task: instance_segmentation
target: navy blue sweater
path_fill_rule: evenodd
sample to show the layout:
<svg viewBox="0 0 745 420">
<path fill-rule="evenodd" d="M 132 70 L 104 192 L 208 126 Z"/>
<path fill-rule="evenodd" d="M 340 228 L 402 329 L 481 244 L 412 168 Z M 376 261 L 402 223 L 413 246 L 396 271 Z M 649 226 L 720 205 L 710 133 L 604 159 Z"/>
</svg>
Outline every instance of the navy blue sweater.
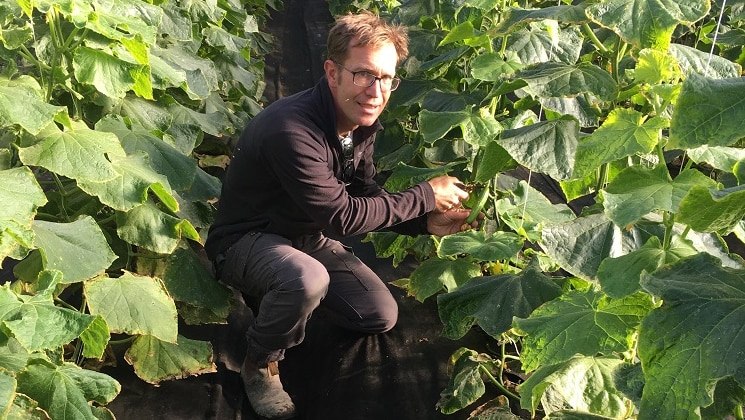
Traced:
<svg viewBox="0 0 745 420">
<path fill-rule="evenodd" d="M 206 245 L 207 254 L 213 259 L 250 231 L 271 232 L 288 238 L 324 231 L 340 236 L 350 236 L 388 228 L 407 234 L 426 233 L 424 216 L 435 208 L 434 191 L 426 181 L 398 193 L 388 193 L 375 182 L 376 171 L 373 160 L 375 133 L 383 127 L 377 122 L 371 127 L 360 127 L 353 132 L 355 173 L 349 186 L 342 181 L 343 154 L 336 128 L 336 114 L 333 99 L 326 80 L 322 78 L 315 87 L 273 102 L 252 119 L 241 134 L 225 176 L 215 221 L 210 228 Z"/>
</svg>

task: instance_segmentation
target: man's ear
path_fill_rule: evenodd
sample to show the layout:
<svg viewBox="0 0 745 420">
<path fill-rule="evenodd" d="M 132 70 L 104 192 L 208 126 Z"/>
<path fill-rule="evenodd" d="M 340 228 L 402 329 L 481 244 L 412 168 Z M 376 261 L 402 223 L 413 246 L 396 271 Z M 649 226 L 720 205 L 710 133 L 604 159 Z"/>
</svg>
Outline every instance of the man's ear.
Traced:
<svg viewBox="0 0 745 420">
<path fill-rule="evenodd" d="M 339 69 L 337 65 L 331 60 L 326 59 L 324 63 L 324 70 L 329 86 L 337 86 L 338 84 Z"/>
</svg>

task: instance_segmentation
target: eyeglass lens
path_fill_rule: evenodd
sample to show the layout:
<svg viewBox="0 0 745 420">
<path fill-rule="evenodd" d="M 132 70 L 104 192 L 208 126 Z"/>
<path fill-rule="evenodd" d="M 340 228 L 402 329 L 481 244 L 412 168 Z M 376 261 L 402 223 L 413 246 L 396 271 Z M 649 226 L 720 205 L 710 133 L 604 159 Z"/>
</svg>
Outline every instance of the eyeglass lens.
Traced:
<svg viewBox="0 0 745 420">
<path fill-rule="evenodd" d="M 376 80 L 381 80 L 381 89 L 392 91 L 396 89 L 399 85 L 400 79 L 396 78 L 392 78 L 387 76 L 383 77 L 378 77 L 372 74 L 365 71 L 361 71 L 357 72 L 352 72 L 353 76 L 353 83 L 358 86 L 364 87 L 368 87 L 373 85 Z"/>
</svg>

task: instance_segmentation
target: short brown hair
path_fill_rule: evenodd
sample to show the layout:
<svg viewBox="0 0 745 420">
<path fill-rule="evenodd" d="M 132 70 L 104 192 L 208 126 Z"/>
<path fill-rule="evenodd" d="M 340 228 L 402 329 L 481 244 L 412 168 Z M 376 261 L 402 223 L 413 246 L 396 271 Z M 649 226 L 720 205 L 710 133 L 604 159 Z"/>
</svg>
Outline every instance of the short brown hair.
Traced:
<svg viewBox="0 0 745 420">
<path fill-rule="evenodd" d="M 378 16 L 368 11 L 363 11 L 355 14 L 351 13 L 337 17 L 335 24 L 330 30 L 327 40 L 327 58 L 338 63 L 343 63 L 347 57 L 349 48 L 359 46 L 379 46 L 385 43 L 392 43 L 397 53 L 397 64 L 401 64 L 408 55 L 408 36 L 406 28 L 399 24 L 389 24 Z"/>
</svg>

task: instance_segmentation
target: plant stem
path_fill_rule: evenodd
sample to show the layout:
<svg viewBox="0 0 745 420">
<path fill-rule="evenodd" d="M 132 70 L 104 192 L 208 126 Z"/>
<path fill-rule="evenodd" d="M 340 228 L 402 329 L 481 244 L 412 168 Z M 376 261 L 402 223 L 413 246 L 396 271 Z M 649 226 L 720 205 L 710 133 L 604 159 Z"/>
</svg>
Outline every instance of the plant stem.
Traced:
<svg viewBox="0 0 745 420">
<path fill-rule="evenodd" d="M 500 381 L 495 378 L 487 368 L 482 365 L 479 365 L 479 369 L 503 394 L 509 398 L 519 401 L 519 397 L 507 389 Z"/>
<path fill-rule="evenodd" d="M 591 41 L 596 48 L 603 53 L 607 53 L 608 51 L 604 44 L 599 40 L 590 27 L 589 24 L 586 23 L 582 25 L 582 29 L 585 34 Z"/>
<path fill-rule="evenodd" d="M 607 181 L 609 164 L 605 163 L 601 165 L 599 169 L 597 182 L 596 187 L 596 192 L 601 190 L 605 185 Z"/>
</svg>

